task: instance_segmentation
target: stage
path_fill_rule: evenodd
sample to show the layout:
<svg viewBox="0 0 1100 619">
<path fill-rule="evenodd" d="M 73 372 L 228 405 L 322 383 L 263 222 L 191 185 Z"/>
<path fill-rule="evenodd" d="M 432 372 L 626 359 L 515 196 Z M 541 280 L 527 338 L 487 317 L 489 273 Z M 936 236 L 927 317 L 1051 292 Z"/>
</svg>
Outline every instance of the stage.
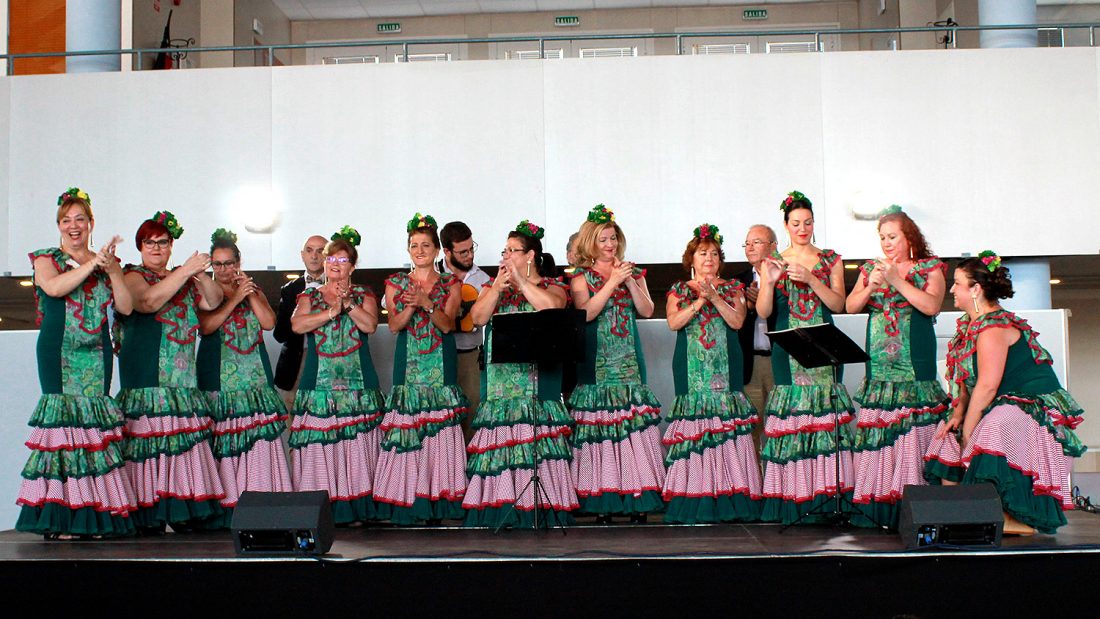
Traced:
<svg viewBox="0 0 1100 619">
<path fill-rule="evenodd" d="M 819 526 L 737 525 L 675 526 L 658 524 L 594 526 L 585 518 L 563 535 L 560 531 L 493 531 L 443 527 L 401 529 L 384 526 L 338 529 L 331 553 L 322 558 L 237 558 L 229 532 L 182 534 L 100 541 L 45 541 L 39 536 L 11 531 L 0 533 L 0 576 L 11 594 L 32 601 L 32 609 L 58 612 L 188 614 L 338 612 L 419 615 L 430 612 L 512 616 L 611 616 L 688 612 L 837 617 L 944 617 L 1088 612 L 1098 595 L 1088 584 L 1100 563 L 1100 515 L 1070 511 L 1068 524 L 1056 536 L 1006 537 L 1000 550 L 929 549 L 906 552 L 897 534 L 871 530 Z"/>
</svg>

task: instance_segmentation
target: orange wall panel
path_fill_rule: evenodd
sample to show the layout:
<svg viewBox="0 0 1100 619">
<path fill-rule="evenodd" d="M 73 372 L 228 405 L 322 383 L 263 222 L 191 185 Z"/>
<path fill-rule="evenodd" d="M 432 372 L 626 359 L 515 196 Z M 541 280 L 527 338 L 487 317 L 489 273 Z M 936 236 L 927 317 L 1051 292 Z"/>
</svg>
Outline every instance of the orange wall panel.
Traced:
<svg viewBox="0 0 1100 619">
<path fill-rule="evenodd" d="M 9 53 L 63 52 L 66 48 L 66 0 L 9 0 L 9 34 L 8 47 Z M 36 58 L 15 60 L 13 66 L 15 75 L 55 73 L 66 73 L 65 57 L 56 58 Z"/>
</svg>

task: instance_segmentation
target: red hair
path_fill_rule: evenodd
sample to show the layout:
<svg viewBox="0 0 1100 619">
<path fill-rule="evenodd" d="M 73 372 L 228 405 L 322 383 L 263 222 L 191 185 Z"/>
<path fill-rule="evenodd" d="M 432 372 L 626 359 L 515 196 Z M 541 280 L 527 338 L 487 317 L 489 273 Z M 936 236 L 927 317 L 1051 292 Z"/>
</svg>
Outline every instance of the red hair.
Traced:
<svg viewBox="0 0 1100 619">
<path fill-rule="evenodd" d="M 905 212 L 898 212 L 885 215 L 878 220 L 878 229 L 883 224 L 889 222 L 894 222 L 898 223 L 901 231 L 906 240 L 909 245 L 910 253 L 910 259 L 915 260 L 923 260 L 929 258 L 933 255 L 923 234 L 920 229 L 912 219 Z"/>
<path fill-rule="evenodd" d="M 139 227 L 135 236 L 135 245 L 140 252 L 144 240 L 159 236 L 168 236 L 169 240 L 172 238 L 167 228 L 162 224 L 152 220 L 145 220 Z"/>
</svg>

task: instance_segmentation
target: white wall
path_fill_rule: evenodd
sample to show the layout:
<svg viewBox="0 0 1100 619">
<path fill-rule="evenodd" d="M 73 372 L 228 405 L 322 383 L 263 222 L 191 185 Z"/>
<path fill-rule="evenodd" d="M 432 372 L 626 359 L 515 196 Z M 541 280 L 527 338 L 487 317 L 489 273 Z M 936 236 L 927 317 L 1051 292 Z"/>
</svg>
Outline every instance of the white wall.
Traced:
<svg viewBox="0 0 1100 619">
<path fill-rule="evenodd" d="M 101 239 L 115 230 L 129 237 L 142 219 L 161 207 L 176 211 L 187 231 L 176 253 L 205 247 L 210 231 L 226 224 L 240 231 L 248 267 L 294 267 L 301 237 L 349 223 L 364 231 L 364 267 L 388 267 L 404 263 L 402 225 L 417 210 L 431 212 L 441 221 L 462 217 L 489 243 L 525 217 L 548 225 L 548 245 L 558 248 L 595 202 L 604 202 L 616 211 L 630 239 L 630 257 L 640 262 L 676 262 L 686 233 L 705 218 L 732 234 L 757 221 L 779 223 L 778 199 L 795 187 L 810 195 L 818 208 L 818 242 L 854 259 L 879 253 L 872 222 L 854 222 L 847 212 L 855 202 L 900 203 L 914 215 L 941 256 L 993 247 L 1005 255 L 1092 254 L 1099 248 L 1087 225 L 1095 210 L 1079 196 L 1100 195 L 1095 153 L 1100 151 L 1100 98 L 1096 49 L 1034 49 L 840 53 L 741 57 L 659 57 L 596 60 L 433 63 L 403 66 L 325 66 L 1 78 L 0 95 L 10 88 L 9 128 L 0 127 L 0 170 L 7 169 L 9 243 L 0 270 L 27 273 L 26 251 L 56 242 L 46 211 L 62 188 L 77 183 L 94 196 Z M 247 214 L 234 203 L 235 192 L 243 186 L 272 187 L 283 201 L 283 224 L 270 239 L 242 232 Z M 1034 218 L 1039 209 L 1058 217 Z"/>
</svg>

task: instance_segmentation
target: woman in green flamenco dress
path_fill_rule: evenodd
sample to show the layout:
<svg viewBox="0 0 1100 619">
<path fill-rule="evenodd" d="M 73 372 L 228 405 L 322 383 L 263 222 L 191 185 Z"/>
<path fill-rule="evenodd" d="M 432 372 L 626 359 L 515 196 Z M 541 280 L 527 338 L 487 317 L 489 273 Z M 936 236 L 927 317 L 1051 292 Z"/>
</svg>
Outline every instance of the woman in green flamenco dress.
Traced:
<svg viewBox="0 0 1100 619">
<path fill-rule="evenodd" d="M 121 346 L 119 358 L 121 390 L 116 399 L 126 418 L 126 467 L 132 480 L 139 508 L 132 518 L 140 533 L 157 534 L 169 524 L 177 532 L 222 525 L 220 501 L 226 497 L 211 448 L 210 402 L 197 387 L 195 355 L 199 329 L 198 310 L 213 310 L 222 303 L 222 289 L 205 272 L 211 260 L 208 254 L 195 252 L 179 267 L 169 268 L 173 245 L 183 231 L 174 215 L 162 210 L 140 225 L 135 240 L 142 257 L 141 266 L 127 265 L 124 279 L 134 299 L 134 313 L 119 319 Z"/>
<path fill-rule="evenodd" d="M 383 436 L 375 482 L 375 498 L 379 505 L 379 516 L 400 525 L 435 524 L 444 519 L 463 519 L 462 502 L 467 486 L 465 447 L 460 424 L 470 405 L 456 384 L 456 351 L 453 334 L 460 303 L 460 281 L 451 274 L 435 272 L 434 265 L 440 246 L 435 219 L 417 213 L 407 225 L 409 254 L 413 267 L 411 271 L 392 274 L 386 281 L 386 305 L 389 309 L 388 324 L 396 336 L 392 390 L 386 402 L 387 411 L 382 423 Z"/>
<path fill-rule="evenodd" d="M 286 407 L 273 386 L 270 364 L 263 338 L 263 331 L 274 328 L 275 314 L 260 287 L 247 275 L 240 271 L 241 259 L 234 232 L 219 228 L 212 236 L 211 257 L 214 277 L 223 291 L 223 302 L 216 310 L 198 312 L 202 336 L 198 351 L 198 388 L 207 393 L 212 405 L 213 433 L 213 451 L 218 464 L 226 497 L 220 502 L 225 511 L 222 523 L 227 528 L 230 524 L 233 512 L 242 491 L 283 492 L 291 489 L 285 454 L 280 437 L 285 427 Z"/>
<path fill-rule="evenodd" d="M 923 455 L 931 443 L 936 424 L 947 417 L 949 400 L 936 375 L 936 340 L 933 327 L 944 298 L 946 265 L 932 255 L 918 226 L 895 205 L 882 214 L 877 225 L 884 258 L 865 263 L 845 307 L 850 314 L 869 308 L 865 345 L 872 359 L 866 365 L 866 376 L 855 398 L 859 405 L 853 454 L 855 485 L 853 501 L 859 512 L 852 517 L 853 525 L 898 527 L 899 504 L 905 485 L 925 485 Z"/>
<path fill-rule="evenodd" d="M 833 499 L 839 490 L 850 499 L 853 483 L 851 451 L 852 434 L 849 426 L 853 413 L 850 397 L 831 367 L 803 368 L 779 346 L 774 346 L 772 357 L 775 385 L 767 399 L 764 443 L 760 456 L 765 463 L 763 486 L 764 506 L 761 519 L 789 524 Z M 843 310 L 845 299 L 843 273 L 840 256 L 831 250 L 821 250 L 813 245 L 814 220 L 811 201 L 795 190 L 780 204 L 791 245 L 778 257 L 766 258 L 757 303 L 758 316 L 765 317 L 777 311 L 776 330 L 833 322 L 831 313 Z M 836 476 L 837 450 L 835 435 L 837 422 L 840 426 L 840 481 Z M 801 520 L 806 523 L 817 522 L 816 515 Z"/>
<path fill-rule="evenodd" d="M 569 465 L 572 455 L 569 439 L 572 420 L 562 401 L 560 368 L 547 368 L 531 363 L 487 363 L 482 376 L 482 400 L 472 424 L 475 432 L 467 449 L 469 483 L 463 504 L 466 511 L 465 525 L 491 527 L 507 526 L 530 528 L 535 526 L 536 495 L 531 480 L 536 469 L 544 492 L 537 495 L 537 508 L 548 512 L 538 526 L 572 524 L 570 512 L 579 507 Z M 508 236 L 496 278 L 484 286 L 470 313 L 476 325 L 486 325 L 486 359 L 491 360 L 494 341 L 490 319 L 496 314 L 507 314 L 565 307 L 567 287 L 553 275 L 555 268 L 553 258 L 542 249 L 543 229 L 525 219 Z"/>
<path fill-rule="evenodd" d="M 761 509 L 761 476 L 751 431 L 760 418 L 743 392 L 743 359 L 737 333 L 747 314 L 742 282 L 720 278 L 723 261 L 722 237 L 716 226 L 704 224 L 695 229 L 681 260 L 692 279 L 674 283 L 667 296 L 666 311 L 668 325 L 676 334 L 673 369 L 676 392 L 663 441 L 668 450 L 665 460 L 668 467 L 662 495 L 666 503 L 665 523 L 712 523 L 757 520 Z"/>
<path fill-rule="evenodd" d="M 661 493 L 665 477 L 659 429 L 660 403 L 646 383 L 644 360 L 635 316 L 651 317 L 654 307 L 645 279 L 645 271 L 624 260 L 626 240 L 611 211 L 601 204 L 593 208 L 579 231 L 578 250 L 582 266 L 576 269 L 570 283 L 574 306 L 587 312 L 586 359 L 577 366 L 578 384 L 568 403 L 575 422 L 573 474 L 582 512 L 597 515 L 597 523 L 610 524 L 612 514 L 629 514 L 632 522 L 645 522 L 646 514 L 664 509 Z"/>
<path fill-rule="evenodd" d="M 359 232 L 346 225 L 324 247 L 324 285 L 300 293 L 291 323 L 294 332 L 306 334 L 306 357 L 295 402 L 289 438 L 292 480 L 295 491 L 328 491 L 336 523 L 345 524 L 373 520 L 378 517 L 373 496 L 373 477 L 376 470 L 381 432 L 379 428 L 384 405 L 367 339 L 378 327 L 378 306 L 374 292 L 369 287 L 350 283 L 358 257 Z"/>
<path fill-rule="evenodd" d="M 951 290 L 955 307 L 966 313 L 958 320 L 956 333 L 948 346 L 947 377 L 952 393 L 952 416 L 940 425 L 927 454 L 926 476 L 949 484 L 959 480 L 964 484 L 992 483 L 998 491 L 1005 514 L 1004 533 L 1013 534 L 1053 533 L 1068 522 L 1063 512 L 1074 509 L 1070 481 L 1073 459 L 1087 450 L 1074 430 L 1083 420 L 1083 410 L 1057 380 L 1049 352 L 1038 343 L 1037 334 L 1026 321 L 1000 306 L 999 300 L 1014 296 L 1009 271 L 993 251 L 982 251 L 978 257 L 965 259 L 955 270 Z"/>
<path fill-rule="evenodd" d="M 42 395 L 30 419 L 31 434 L 26 443 L 32 452 L 24 468 L 17 503 L 22 507 L 15 529 L 44 535 L 48 539 L 127 535 L 135 530 L 129 516 L 136 506 L 122 457 L 122 415 L 109 394 L 112 365 L 112 353 L 106 308 L 113 303 L 117 314 L 130 314 L 133 300 L 123 281 L 123 272 L 114 254 L 118 236 L 95 252 L 89 248 L 94 221 L 89 195 L 74 186 L 59 196 L 56 220 L 61 239 L 60 246 L 31 252 L 38 317 L 37 362 Z"/>
</svg>

